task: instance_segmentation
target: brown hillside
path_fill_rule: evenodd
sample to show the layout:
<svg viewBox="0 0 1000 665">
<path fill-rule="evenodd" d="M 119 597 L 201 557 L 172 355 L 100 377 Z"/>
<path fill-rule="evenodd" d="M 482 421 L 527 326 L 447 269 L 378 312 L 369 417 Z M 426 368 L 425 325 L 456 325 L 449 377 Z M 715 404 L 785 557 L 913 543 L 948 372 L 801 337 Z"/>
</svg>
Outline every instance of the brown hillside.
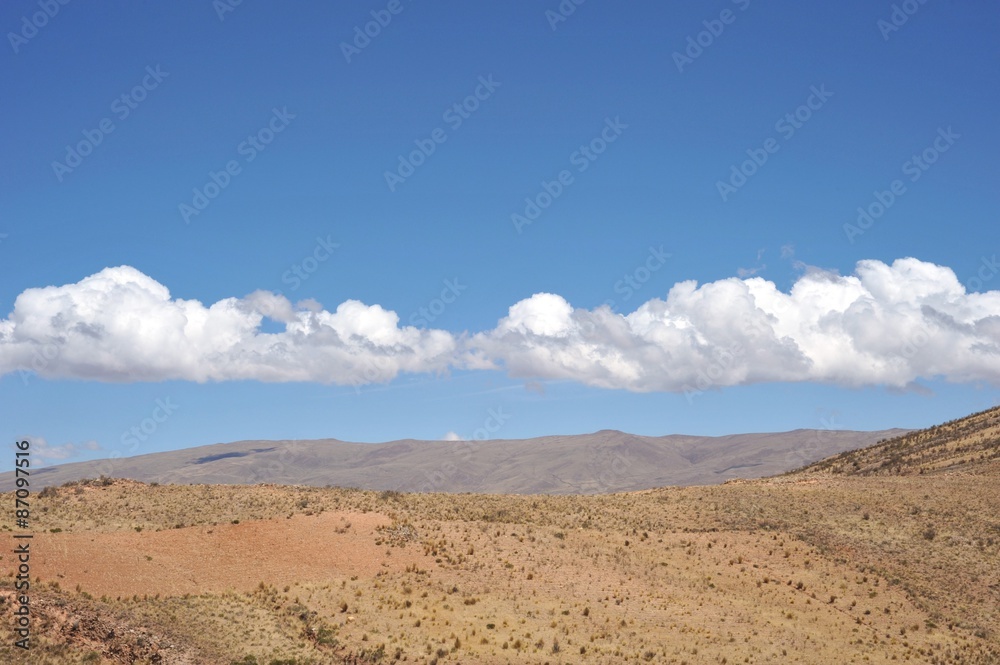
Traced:
<svg viewBox="0 0 1000 665">
<path fill-rule="evenodd" d="M 1000 662 L 1000 465 L 989 453 L 995 410 L 915 434 L 905 446 L 890 441 L 860 453 L 859 472 L 832 473 L 833 466 L 766 480 L 736 480 L 722 485 L 665 488 L 609 495 L 413 494 L 283 485 L 161 485 L 111 479 L 73 483 L 32 496 L 32 651 L 12 648 L 14 541 L 10 526 L 0 527 L 0 621 L 9 632 L 0 643 L 0 662 L 22 664 L 128 663 L 226 665 L 422 664 L 736 664 L 869 665 L 873 664 L 994 665 Z"/>
<path fill-rule="evenodd" d="M 805 467 L 795 473 L 805 474 L 821 472 L 859 476 L 924 474 L 960 470 L 968 472 L 980 472 L 985 465 L 995 464 L 1000 458 L 1000 406 L 939 425 L 888 439 L 866 448 L 842 453 Z"/>
</svg>

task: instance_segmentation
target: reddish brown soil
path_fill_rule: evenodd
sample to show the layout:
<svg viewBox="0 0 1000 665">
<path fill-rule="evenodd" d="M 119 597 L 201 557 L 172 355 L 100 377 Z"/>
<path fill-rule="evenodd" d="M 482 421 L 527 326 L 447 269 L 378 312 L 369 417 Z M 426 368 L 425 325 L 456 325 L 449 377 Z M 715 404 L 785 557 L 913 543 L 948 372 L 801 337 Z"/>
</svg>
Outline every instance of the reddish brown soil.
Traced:
<svg viewBox="0 0 1000 665">
<path fill-rule="evenodd" d="M 58 581 L 62 588 L 72 589 L 77 585 L 94 596 L 177 595 L 226 591 L 250 591 L 262 582 L 279 586 L 292 582 L 319 582 L 346 576 L 372 577 L 379 571 L 401 571 L 409 564 L 423 559 L 416 547 L 401 549 L 376 546 L 377 527 L 390 525 L 390 518 L 375 513 L 326 513 L 315 515 L 212 526 L 198 526 L 154 532 L 105 532 L 38 534 L 32 542 L 31 575 L 47 581 Z M 0 537 L 4 551 L 11 551 L 13 540 L 8 534 Z"/>
</svg>

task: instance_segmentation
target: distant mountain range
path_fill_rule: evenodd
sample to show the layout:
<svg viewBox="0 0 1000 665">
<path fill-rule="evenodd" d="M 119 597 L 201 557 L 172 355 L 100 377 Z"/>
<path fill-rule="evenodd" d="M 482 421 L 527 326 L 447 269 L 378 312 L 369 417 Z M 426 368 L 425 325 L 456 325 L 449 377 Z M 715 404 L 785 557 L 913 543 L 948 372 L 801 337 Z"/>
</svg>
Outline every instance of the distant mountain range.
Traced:
<svg viewBox="0 0 1000 665">
<path fill-rule="evenodd" d="M 757 478 L 792 470 L 842 452 L 855 450 L 908 432 L 902 428 L 870 432 L 802 429 L 788 432 L 743 434 L 714 437 L 679 435 L 649 437 L 608 430 L 579 435 L 551 436 L 517 440 L 464 441 L 422 441 L 409 439 L 376 444 L 343 442 L 335 439 L 231 442 L 124 458 L 73 463 L 32 470 L 31 487 L 33 491 L 79 479 L 105 476 L 171 484 L 293 484 L 418 492 L 462 492 L 532 494 L 593 494 L 648 489 L 656 487 L 717 484 L 735 478 Z M 0 491 L 14 490 L 14 473 L 0 473 Z"/>
</svg>

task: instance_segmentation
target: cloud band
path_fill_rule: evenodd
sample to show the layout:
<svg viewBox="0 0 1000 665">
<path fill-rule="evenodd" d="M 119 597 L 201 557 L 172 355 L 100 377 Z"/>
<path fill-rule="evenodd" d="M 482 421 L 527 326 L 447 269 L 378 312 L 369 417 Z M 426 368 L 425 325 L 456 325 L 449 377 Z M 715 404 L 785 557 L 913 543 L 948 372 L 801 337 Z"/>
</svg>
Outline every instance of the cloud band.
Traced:
<svg viewBox="0 0 1000 665">
<path fill-rule="evenodd" d="M 1000 291 L 967 292 L 951 269 L 908 257 L 889 264 L 871 260 L 858 262 L 854 275 L 844 276 L 811 268 L 786 293 L 760 277 L 725 279 L 701 285 L 689 280 L 675 284 L 664 298 L 653 298 L 626 315 L 602 306 L 591 310 L 574 308 L 562 296 L 541 292 L 514 304 L 494 329 L 471 334 L 401 325 L 397 313 L 351 299 L 330 312 L 311 300 L 293 304 L 285 297 L 262 291 L 205 305 L 198 301 L 173 298 L 165 286 L 130 266 L 107 268 L 74 284 L 27 289 L 17 297 L 12 313 L 0 323 L 0 373 L 31 372 L 43 377 L 123 382 L 160 380 L 310 382 L 356 385 L 388 382 L 402 373 L 440 374 L 452 369 L 506 370 L 512 377 L 568 380 L 608 389 L 675 392 L 762 382 L 822 382 L 854 387 L 872 385 L 903 387 L 921 378 L 1000 384 Z M 265 317 L 284 324 L 285 331 L 269 334 L 260 328 Z"/>
</svg>

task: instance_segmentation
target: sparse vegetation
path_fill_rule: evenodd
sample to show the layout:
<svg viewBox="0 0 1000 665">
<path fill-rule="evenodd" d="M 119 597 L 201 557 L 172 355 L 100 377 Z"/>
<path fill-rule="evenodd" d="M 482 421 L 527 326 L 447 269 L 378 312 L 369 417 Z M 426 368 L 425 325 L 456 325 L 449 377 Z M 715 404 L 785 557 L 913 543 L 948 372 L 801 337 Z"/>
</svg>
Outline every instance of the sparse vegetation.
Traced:
<svg viewBox="0 0 1000 665">
<path fill-rule="evenodd" d="M 84 481 L 35 496 L 37 539 L 47 539 L 47 556 L 32 568 L 42 582 L 32 585 L 37 632 L 36 662 L 56 663 L 171 662 L 241 665 L 353 663 L 702 663 L 778 663 L 917 662 L 976 665 L 1000 662 L 1000 597 L 997 440 L 1000 412 L 992 411 L 907 437 L 878 444 L 894 463 L 885 467 L 870 450 L 774 479 L 600 496 L 518 496 L 406 494 L 312 487 L 147 485 L 125 480 Z M 11 623 L 13 579 L 0 579 L 3 621 Z M 10 644 L 0 645 L 0 662 L 18 662 Z M 961 464 L 923 446 L 932 440 L 935 451 L 948 450 Z M 205 550 L 221 565 L 205 567 Z"/>
</svg>

